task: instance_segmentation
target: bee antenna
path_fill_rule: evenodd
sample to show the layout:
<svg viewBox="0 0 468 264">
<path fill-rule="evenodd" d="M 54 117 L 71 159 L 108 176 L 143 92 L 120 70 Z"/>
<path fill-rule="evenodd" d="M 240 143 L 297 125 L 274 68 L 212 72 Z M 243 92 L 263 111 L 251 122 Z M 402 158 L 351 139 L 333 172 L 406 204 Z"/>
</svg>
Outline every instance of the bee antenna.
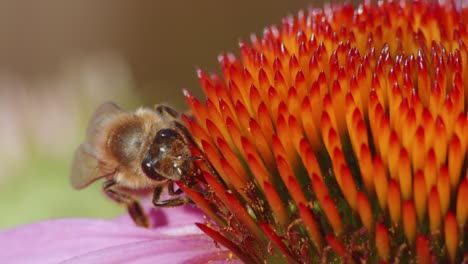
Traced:
<svg viewBox="0 0 468 264">
<path fill-rule="evenodd" d="M 186 158 L 189 160 L 201 160 L 208 169 L 213 176 L 223 185 L 223 187 L 227 188 L 227 186 L 223 179 L 220 176 L 210 162 L 203 156 L 191 156 Z"/>
<path fill-rule="evenodd" d="M 217 172 L 215 168 L 212 165 L 207 159 L 205 156 L 189 156 L 191 157 L 186 157 L 187 159 L 192 160 L 201 160 L 208 169 L 213 176 L 225 187 L 227 187 L 226 183 L 224 181 Z M 194 141 L 192 136 L 191 134 L 184 125 L 177 121 L 173 121 L 172 124 L 176 129 L 180 131 L 183 135 L 189 142 L 192 146 L 196 148 L 200 153 L 204 153 L 203 152 L 196 142 Z"/>
<path fill-rule="evenodd" d="M 160 115 L 162 115 L 167 114 L 173 118 L 179 118 L 180 115 L 178 111 L 174 109 L 173 108 L 166 105 L 156 105 L 155 107 L 155 111 Z"/>
</svg>

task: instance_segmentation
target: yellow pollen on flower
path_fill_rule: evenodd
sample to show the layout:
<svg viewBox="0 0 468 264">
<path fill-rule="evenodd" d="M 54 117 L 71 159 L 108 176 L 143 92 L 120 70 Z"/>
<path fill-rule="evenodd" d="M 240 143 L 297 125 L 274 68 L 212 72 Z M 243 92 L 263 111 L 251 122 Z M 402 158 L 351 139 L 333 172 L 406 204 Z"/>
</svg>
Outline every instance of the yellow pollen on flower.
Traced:
<svg viewBox="0 0 468 264">
<path fill-rule="evenodd" d="M 468 197 L 468 48 L 468 10 L 449 1 L 442 3 L 423 0 L 415 2 L 400 2 L 364 3 L 356 8 L 350 5 L 332 5 L 316 8 L 283 19 L 281 26 L 272 26 L 265 29 L 262 36 L 251 35 L 250 43 L 240 42 L 240 59 L 230 53 L 218 56 L 222 77 L 197 70 L 198 79 L 207 98 L 203 103 L 185 91 L 185 96 L 193 116 L 183 119 L 196 144 L 193 148 L 194 154 L 204 159 L 195 161 L 194 186 L 181 182 L 181 188 L 214 222 L 198 225 L 208 235 L 225 246 L 245 262 L 252 263 L 297 262 L 301 263 L 318 262 L 457 262 L 467 259 Z"/>
</svg>

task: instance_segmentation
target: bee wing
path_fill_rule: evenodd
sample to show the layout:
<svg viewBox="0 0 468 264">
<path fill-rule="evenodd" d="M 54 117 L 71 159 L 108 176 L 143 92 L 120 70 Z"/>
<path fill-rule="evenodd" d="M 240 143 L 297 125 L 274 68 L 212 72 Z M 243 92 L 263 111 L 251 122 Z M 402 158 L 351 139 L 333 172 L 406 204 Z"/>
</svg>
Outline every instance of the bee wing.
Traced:
<svg viewBox="0 0 468 264">
<path fill-rule="evenodd" d="M 115 171 L 115 167 L 110 166 L 106 164 L 98 159 L 99 156 L 96 150 L 99 149 L 102 139 L 102 135 L 108 120 L 112 120 L 112 118 L 125 112 L 113 102 L 107 102 L 100 105 L 95 111 L 88 124 L 86 139 L 84 143 L 80 145 L 76 151 L 75 151 L 70 178 L 71 183 L 74 188 L 79 189 L 83 188 L 100 178 L 112 173 Z"/>
<path fill-rule="evenodd" d="M 101 133 L 106 125 L 108 120 L 110 120 L 114 117 L 126 112 L 123 110 L 113 102 L 105 102 L 98 107 L 95 111 L 88 124 L 86 141 L 92 146 L 96 146 L 93 144 L 97 135 Z"/>
<path fill-rule="evenodd" d="M 74 156 L 70 178 L 71 184 L 73 188 L 77 189 L 81 189 L 87 186 L 93 182 L 109 174 L 113 173 L 114 169 L 110 168 L 106 168 L 95 156 L 90 153 L 88 145 L 85 143 L 80 145 L 76 151 L 75 150 Z"/>
</svg>

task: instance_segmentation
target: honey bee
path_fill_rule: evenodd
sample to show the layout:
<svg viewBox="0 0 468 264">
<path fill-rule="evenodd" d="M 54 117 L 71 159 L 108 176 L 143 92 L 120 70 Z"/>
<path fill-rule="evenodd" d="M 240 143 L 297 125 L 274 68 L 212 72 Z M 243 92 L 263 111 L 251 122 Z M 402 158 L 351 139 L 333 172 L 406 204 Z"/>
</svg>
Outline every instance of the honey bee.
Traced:
<svg viewBox="0 0 468 264">
<path fill-rule="evenodd" d="M 182 189 L 174 190 L 174 181 L 190 182 L 189 178 L 197 173 L 193 160 L 205 159 L 201 157 L 193 156 L 190 146 L 196 146 L 187 130 L 180 122 L 180 115 L 176 110 L 164 105 L 157 105 L 154 110 L 141 108 L 133 113 L 124 111 L 114 103 L 108 102 L 98 107 L 89 122 L 85 141 L 79 146 L 75 152 L 70 178 L 72 186 L 76 189 L 82 189 L 97 180 L 104 178 L 103 189 L 104 193 L 113 200 L 126 206 L 131 217 L 138 226 L 149 227 L 148 217 L 138 201 L 141 197 L 153 194 L 152 202 L 155 206 L 170 207 L 182 205 L 190 201 L 187 197 L 180 196 Z M 168 195 L 174 196 L 167 200 L 159 200 L 165 187 L 168 191 Z"/>
</svg>

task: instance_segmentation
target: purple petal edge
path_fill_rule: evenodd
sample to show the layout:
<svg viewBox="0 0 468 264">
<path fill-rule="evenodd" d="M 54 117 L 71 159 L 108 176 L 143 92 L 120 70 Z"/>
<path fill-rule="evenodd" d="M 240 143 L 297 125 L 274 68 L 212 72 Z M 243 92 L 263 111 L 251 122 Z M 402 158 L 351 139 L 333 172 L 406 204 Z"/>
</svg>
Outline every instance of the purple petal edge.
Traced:
<svg viewBox="0 0 468 264">
<path fill-rule="evenodd" d="M 62 219 L 45 221 L 0 231 L 0 260 L 4 263 L 125 263 L 200 263 L 226 261 L 231 253 L 223 248 L 216 247 L 212 240 L 202 233 L 193 223 L 203 220 L 200 211 L 189 207 L 177 207 L 179 208 L 158 209 L 152 208 L 148 210 L 153 225 L 153 229 L 146 229 L 135 226 L 127 215 L 114 220 L 90 219 Z"/>
<path fill-rule="evenodd" d="M 148 203 L 144 203 L 145 209 L 149 217 L 152 228 L 157 228 L 163 226 L 176 226 L 180 225 L 193 224 L 197 221 L 204 221 L 203 215 L 202 211 L 198 208 L 191 205 L 187 205 L 183 206 L 166 208 L 156 208 L 152 206 Z M 118 217 L 115 221 L 121 223 L 129 225 L 134 225 L 133 221 L 128 214 Z"/>
<path fill-rule="evenodd" d="M 125 263 L 152 264 L 156 263 L 160 264 L 179 263 L 189 264 L 198 263 L 224 263 L 229 261 L 230 253 L 231 252 L 215 247 L 213 241 L 201 234 L 196 236 L 189 236 L 176 239 L 161 239 L 138 242 L 104 249 L 86 254 L 61 263 L 67 264 L 114 263 Z M 230 263 L 241 263 L 238 259 L 230 261 Z"/>
</svg>

